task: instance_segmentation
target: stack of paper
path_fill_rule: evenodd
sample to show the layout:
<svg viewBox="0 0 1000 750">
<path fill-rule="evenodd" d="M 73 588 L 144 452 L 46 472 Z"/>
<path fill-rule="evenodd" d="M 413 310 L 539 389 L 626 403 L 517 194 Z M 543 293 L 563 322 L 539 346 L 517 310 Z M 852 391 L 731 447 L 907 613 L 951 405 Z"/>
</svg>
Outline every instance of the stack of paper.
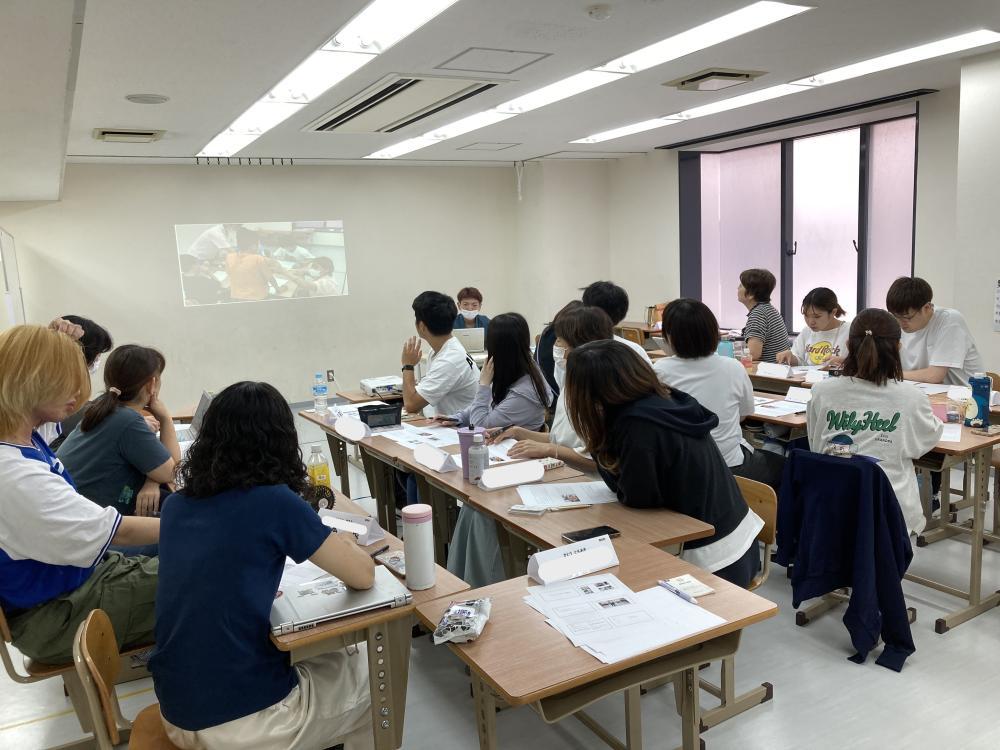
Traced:
<svg viewBox="0 0 1000 750">
<path fill-rule="evenodd" d="M 917 387 L 927 395 L 934 395 L 948 393 L 950 386 L 946 385 L 938 384 L 924 383 L 915 381 L 905 380 L 904 382 L 908 383 Z"/>
<path fill-rule="evenodd" d="M 781 401 L 774 401 L 756 406 L 754 414 L 762 416 L 777 417 L 787 416 L 799 413 L 804 413 L 807 409 L 807 404 L 783 400 Z"/>
<path fill-rule="evenodd" d="M 626 586 L 615 575 L 605 574 L 544 586 L 529 587 L 525 602 L 546 617 L 546 622 L 567 637 L 575 646 L 583 649 L 604 663 L 615 663 L 725 623 L 723 619 L 659 587 L 636 593 Z"/>
<path fill-rule="evenodd" d="M 524 505 L 539 507 L 561 506 L 570 503 L 578 503 L 586 505 L 617 502 L 617 496 L 602 482 L 580 482 L 578 483 L 553 483 L 540 485 L 536 484 L 518 486 L 517 491 Z"/>
<path fill-rule="evenodd" d="M 419 445 L 428 445 L 438 448 L 442 448 L 459 444 L 458 434 L 454 428 L 440 427 L 417 427 L 407 424 L 401 424 L 398 429 L 379 433 L 379 436 L 387 438 L 399 444 L 412 449 Z"/>
</svg>

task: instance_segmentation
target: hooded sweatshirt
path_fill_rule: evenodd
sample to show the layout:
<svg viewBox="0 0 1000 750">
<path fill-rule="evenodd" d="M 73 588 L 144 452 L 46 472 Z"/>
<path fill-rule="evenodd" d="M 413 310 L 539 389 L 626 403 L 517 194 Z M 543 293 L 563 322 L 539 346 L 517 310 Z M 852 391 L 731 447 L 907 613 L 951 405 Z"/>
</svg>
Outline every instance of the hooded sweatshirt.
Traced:
<svg viewBox="0 0 1000 750">
<path fill-rule="evenodd" d="M 763 523 L 748 507 L 711 434 L 719 419 L 686 393 L 672 388 L 668 398 L 652 395 L 608 411 L 608 429 L 612 451 L 619 459 L 615 473 L 599 465 L 601 477 L 624 505 L 635 508 L 666 508 L 712 524 L 716 530 L 713 536 L 685 543 L 685 558 L 711 571 L 718 570 L 740 558 L 753 542 Z M 700 555 L 697 550 L 714 545 L 718 554 Z"/>
</svg>

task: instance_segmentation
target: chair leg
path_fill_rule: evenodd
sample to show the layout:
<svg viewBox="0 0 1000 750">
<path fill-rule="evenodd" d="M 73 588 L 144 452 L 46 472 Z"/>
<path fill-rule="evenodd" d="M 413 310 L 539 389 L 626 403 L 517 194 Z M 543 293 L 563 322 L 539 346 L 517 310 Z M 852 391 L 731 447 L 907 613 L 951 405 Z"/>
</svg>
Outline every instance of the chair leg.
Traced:
<svg viewBox="0 0 1000 750">
<path fill-rule="evenodd" d="M 82 730 L 85 734 L 93 734 L 94 728 L 87 696 L 79 676 L 73 669 L 62 674 L 66 693 L 70 700 Z"/>
<path fill-rule="evenodd" d="M 800 626 L 804 626 L 820 615 L 841 603 L 849 601 L 849 597 L 847 589 L 839 589 L 835 591 L 824 595 L 814 604 L 796 612 L 796 625 Z"/>
<path fill-rule="evenodd" d="M 738 696 L 735 693 L 735 658 L 727 657 L 722 660 L 721 680 L 718 687 L 703 679 L 700 681 L 702 689 L 720 699 L 719 705 L 711 709 L 702 711 L 701 722 L 701 731 L 706 731 L 710 728 L 734 716 L 772 699 L 773 695 L 773 687 L 771 683 L 762 683 L 760 686 Z"/>
</svg>

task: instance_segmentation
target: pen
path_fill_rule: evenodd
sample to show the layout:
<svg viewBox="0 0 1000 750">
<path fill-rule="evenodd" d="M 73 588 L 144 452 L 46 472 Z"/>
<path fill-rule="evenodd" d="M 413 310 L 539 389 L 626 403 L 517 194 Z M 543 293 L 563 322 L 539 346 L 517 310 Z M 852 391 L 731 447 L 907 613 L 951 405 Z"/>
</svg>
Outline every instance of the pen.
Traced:
<svg viewBox="0 0 1000 750">
<path fill-rule="evenodd" d="M 582 508 L 589 508 L 593 505 L 580 503 L 568 503 L 561 505 L 547 507 L 550 512 L 555 512 L 571 510 Z"/>
<path fill-rule="evenodd" d="M 686 601 L 692 604 L 697 604 L 697 600 L 689 594 L 681 590 L 667 581 L 659 579 L 658 584 L 662 587 Z"/>
<path fill-rule="evenodd" d="M 373 552 L 369 554 L 373 559 L 377 556 L 390 549 L 389 545 L 386 545 Z"/>
</svg>

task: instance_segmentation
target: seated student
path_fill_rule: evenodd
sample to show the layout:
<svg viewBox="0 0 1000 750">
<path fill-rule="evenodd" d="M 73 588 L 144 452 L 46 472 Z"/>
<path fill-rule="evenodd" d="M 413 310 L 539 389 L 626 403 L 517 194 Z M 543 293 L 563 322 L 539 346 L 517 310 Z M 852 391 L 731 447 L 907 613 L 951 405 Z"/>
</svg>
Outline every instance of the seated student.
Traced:
<svg viewBox="0 0 1000 750">
<path fill-rule="evenodd" d="M 534 358 L 554 395 L 557 400 L 560 388 L 555 375 L 554 349 L 557 336 L 555 332 L 554 318 L 552 322 L 548 323 L 543 329 L 542 333 L 538 336 L 534 354 Z M 573 300 L 568 303 L 557 313 L 556 317 L 569 310 L 582 306 L 582 302 L 578 300 Z"/>
<path fill-rule="evenodd" d="M 784 459 L 769 451 L 756 451 L 743 439 L 741 421 L 754 413 L 755 405 L 752 384 L 744 366 L 735 358 L 719 356 L 716 352 L 719 340 L 719 329 L 717 320 L 711 310 L 699 300 L 683 298 L 669 303 L 663 311 L 662 331 L 668 356 L 658 360 L 652 366 L 660 381 L 669 388 L 682 391 L 692 396 L 704 407 L 718 416 L 718 424 L 711 433 L 726 463 L 734 474 L 779 487 Z"/>
<path fill-rule="evenodd" d="M 64 321 L 79 329 L 78 345 L 82 348 L 89 373 L 92 377 L 99 370 L 101 355 L 111 350 L 113 343 L 111 336 L 107 330 L 90 319 L 74 315 L 65 315 L 53 322 L 50 326 L 57 325 L 56 321 Z M 57 450 L 68 435 L 79 423 L 82 418 L 83 407 L 61 423 L 51 423 L 41 426 L 38 430 L 53 451 Z M 75 337 L 76 329 L 72 335 Z"/>
<path fill-rule="evenodd" d="M 183 489 L 167 498 L 163 507 L 155 651 L 149 663 L 167 735 L 175 745 L 192 750 L 225 750 L 249 747 L 320 749 L 345 741 L 348 747 L 371 747 L 370 695 L 364 647 L 352 653 L 342 649 L 291 666 L 288 653 L 279 651 L 270 640 L 269 616 L 287 556 L 298 562 L 309 560 L 355 589 L 371 588 L 374 578 L 373 562 L 349 534 L 332 533 L 299 494 L 309 485 L 291 412 L 279 392 L 266 383 L 238 382 L 214 397 L 181 469 Z"/>
<path fill-rule="evenodd" d="M 200 305 L 216 304 L 224 297 L 223 288 L 219 281 L 208 272 L 205 261 L 193 254 L 180 254 L 179 258 L 185 303 Z"/>
<path fill-rule="evenodd" d="M 456 315 L 454 319 L 453 328 L 457 329 L 466 328 L 479 328 L 488 329 L 491 319 L 481 313 L 483 297 L 480 291 L 474 287 L 463 287 L 456 296 L 458 306 Z"/>
<path fill-rule="evenodd" d="M 710 433 L 718 424 L 718 418 L 687 394 L 662 385 L 651 368 L 616 341 L 596 341 L 574 349 L 568 358 L 565 394 L 568 414 L 597 464 L 601 477 L 624 505 L 639 508 L 668 508 L 714 525 L 715 535 L 686 544 L 682 558 L 741 587 L 746 587 L 760 568 L 760 554 L 756 538 L 764 522 L 748 508 Z"/>
<path fill-rule="evenodd" d="M 77 628 L 90 611 L 99 606 L 108 612 L 121 646 L 131 646 L 152 641 L 158 560 L 126 557 L 107 550 L 111 544 L 124 545 L 156 544 L 160 521 L 150 518 L 124 518 L 113 508 L 100 508 L 75 490 L 72 478 L 34 428 L 46 422 L 60 422 L 72 414 L 90 395 L 90 383 L 83 353 L 71 337 L 39 326 L 20 325 L 0 331 L 0 565 L 0 604 L 9 623 L 14 645 L 27 656 L 43 663 L 60 664 L 72 662 L 72 644 Z"/>
<path fill-rule="evenodd" d="M 747 322 L 743 330 L 743 337 L 754 361 L 774 363 L 778 353 L 788 350 L 788 333 L 785 323 L 778 310 L 770 303 L 771 295 L 776 285 L 776 280 L 773 274 L 765 269 L 747 269 L 740 274 L 740 284 L 737 291 L 738 300 L 748 309 Z"/>
<path fill-rule="evenodd" d="M 335 266 L 333 260 L 326 256 L 317 256 L 308 261 L 308 267 L 302 282 L 302 296 L 330 296 L 342 294 L 342 288 L 334 276 Z"/>
<path fill-rule="evenodd" d="M 926 454 L 936 445 L 943 432 L 943 425 L 934 414 L 927 396 L 912 385 L 901 382 L 904 375 L 900 359 L 901 328 L 892 315 L 878 308 L 861 311 L 851 324 L 848 352 L 841 377 L 828 379 L 814 385 L 807 413 L 809 444 L 813 452 L 841 455 L 860 454 L 876 458 L 893 486 L 909 530 L 918 534 L 924 527 L 925 521 L 912 461 Z"/>
<path fill-rule="evenodd" d="M 255 301 L 268 299 L 270 295 L 270 288 L 277 286 L 273 277 L 275 273 L 284 273 L 283 268 L 275 261 L 260 254 L 256 232 L 240 228 L 237 232 L 237 247 L 227 254 L 225 260 L 230 286 L 230 293 L 232 301 Z"/>
<path fill-rule="evenodd" d="M 437 419 L 467 426 L 502 429 L 515 424 L 534 431 L 542 428 L 552 395 L 532 358 L 530 350 L 530 331 L 526 320 L 516 312 L 495 316 L 486 334 L 486 347 L 489 357 L 480 377 L 479 391 L 471 406 L 453 417 Z M 448 552 L 447 568 L 475 588 L 505 579 L 495 521 L 465 504 L 461 509 Z"/>
<path fill-rule="evenodd" d="M 801 310 L 807 329 L 799 333 L 790 349 L 780 352 L 776 357 L 776 362 L 793 365 L 841 367 L 846 357 L 849 326 L 840 320 L 846 313 L 840 305 L 834 292 L 826 287 L 819 287 L 811 290 L 802 301 Z"/>
<path fill-rule="evenodd" d="M 578 470 L 592 474 L 597 472 L 596 464 L 587 452 L 585 444 L 575 430 L 567 414 L 565 398 L 558 398 L 550 432 L 533 431 L 519 426 L 511 427 L 491 437 L 489 442 L 494 443 L 510 438 L 519 441 L 509 450 L 509 455 L 518 459 L 555 458 Z M 569 304 L 559 312 L 553 323 L 556 337 L 553 349 L 555 378 L 561 389 L 565 386 L 566 358 L 573 349 L 591 341 L 613 340 L 613 325 L 610 318 L 601 308 Z"/>
<path fill-rule="evenodd" d="M 609 281 L 598 281 L 591 284 L 583 290 L 582 303 L 587 306 L 596 306 L 605 311 L 611 319 L 613 326 L 617 326 L 627 315 L 629 307 L 629 298 L 627 292 L 621 287 Z M 624 344 L 642 356 L 647 363 L 651 363 L 648 353 L 640 344 L 627 340 L 615 334 L 614 339 Z"/>
<path fill-rule="evenodd" d="M 432 291 L 425 291 L 416 297 L 412 304 L 418 336 L 412 337 L 405 343 L 401 357 L 404 407 L 410 413 L 424 412 L 425 416 L 431 417 L 438 413 L 445 415 L 457 413 L 471 404 L 478 390 L 480 372 L 476 365 L 452 334 L 452 324 L 457 313 L 455 303 L 446 295 Z M 421 358 L 420 339 L 427 342 L 432 349 L 424 375 L 419 384 L 416 383 L 414 371 Z"/>
<path fill-rule="evenodd" d="M 161 485 L 173 481 L 175 463 L 180 460 L 180 451 L 170 412 L 158 397 L 165 363 L 163 355 L 153 349 L 136 345 L 124 345 L 115 349 L 108 358 L 104 370 L 106 391 L 89 405 L 79 427 L 70 434 L 58 451 L 58 456 L 74 478 L 79 492 L 102 507 L 113 507 L 123 515 L 153 516 L 160 511 Z M 140 413 L 147 408 L 159 423 L 159 440 Z M 156 554 L 151 549 L 141 554 Z"/>
<path fill-rule="evenodd" d="M 904 379 L 930 383 L 968 386 L 969 378 L 985 369 L 975 342 L 962 314 L 957 310 L 945 308 L 936 309 L 932 301 L 933 293 L 931 286 L 923 279 L 902 277 L 893 282 L 887 293 L 886 306 L 898 322 L 902 330 L 902 342 L 901 357 Z"/>
</svg>

